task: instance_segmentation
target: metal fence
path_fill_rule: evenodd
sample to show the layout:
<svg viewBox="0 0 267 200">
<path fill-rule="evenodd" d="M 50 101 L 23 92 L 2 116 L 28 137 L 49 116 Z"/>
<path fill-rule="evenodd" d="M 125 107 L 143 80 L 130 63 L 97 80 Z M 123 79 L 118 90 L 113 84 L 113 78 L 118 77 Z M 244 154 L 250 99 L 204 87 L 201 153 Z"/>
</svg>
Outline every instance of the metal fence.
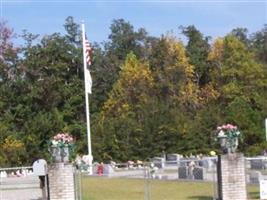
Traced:
<svg viewBox="0 0 267 200">
<path fill-rule="evenodd" d="M 84 172 L 80 169 L 74 168 L 74 185 L 75 189 L 74 187 L 75 191 L 75 200 L 82 200 L 82 176 L 86 174 L 85 172 L 83 173 Z"/>
<path fill-rule="evenodd" d="M 112 180 L 108 183 L 112 183 L 113 180 L 125 180 L 126 182 L 129 180 L 136 180 L 140 186 L 138 190 L 140 194 L 140 199 L 149 200 L 154 200 L 158 193 L 159 188 L 165 188 L 163 187 L 158 187 L 158 184 L 162 186 L 171 183 L 174 185 L 181 185 L 189 183 L 189 185 L 198 184 L 198 190 L 202 190 L 205 185 L 206 198 L 214 200 L 218 198 L 217 189 L 217 157 L 205 157 L 201 159 L 197 158 L 184 158 L 177 160 L 168 161 L 162 160 L 154 160 L 150 162 L 140 162 L 135 163 L 131 162 L 125 163 L 120 163 L 104 164 L 100 169 L 100 164 L 95 163 L 93 166 L 93 175 L 88 176 L 88 166 L 84 165 L 83 166 L 75 167 L 74 173 L 75 187 L 75 192 L 76 200 L 90 199 L 89 196 L 92 190 L 97 190 L 96 186 L 88 184 L 88 180 L 93 179 L 95 181 Z M 32 167 L 20 167 L 16 168 L 0 168 L 0 200 L 14 199 L 18 200 L 26 195 L 32 195 L 27 199 L 35 199 L 41 197 L 40 182 L 37 176 L 34 175 L 32 171 Z M 259 186 L 260 180 L 267 180 L 267 156 L 261 157 L 246 158 L 245 165 L 248 196 L 249 199 L 259 199 L 260 185 Z M 13 197 L 15 190 L 20 192 L 20 196 Z M 168 197 L 168 191 L 163 189 L 159 193 L 165 193 Z M 166 199 L 177 199 L 176 197 Z M 97 192 L 100 193 L 104 191 L 100 190 Z M 130 188 L 125 187 L 125 191 Z"/>
<path fill-rule="evenodd" d="M 146 181 L 145 186 L 144 199 L 147 200 L 154 199 L 150 197 L 153 196 L 153 189 L 152 185 L 154 180 L 173 181 L 177 182 L 177 184 L 187 182 L 205 183 L 209 187 L 208 191 L 210 198 L 214 200 L 218 198 L 217 189 L 217 183 L 216 168 L 217 160 L 213 156 L 208 158 L 200 159 L 180 159 L 179 161 L 163 162 L 156 162 L 146 163 L 148 164 L 145 168 L 145 175 L 144 177 Z M 175 199 L 175 197 L 172 198 Z"/>
<path fill-rule="evenodd" d="M 248 198 L 251 199 L 260 199 L 259 192 L 260 194 L 260 181 L 263 180 L 267 180 L 267 156 L 260 156 L 258 157 L 254 157 L 246 158 L 245 166 L 246 172 L 246 180 L 247 184 Z"/>
<path fill-rule="evenodd" d="M 109 179 L 131 179 L 141 180 L 140 184 L 143 184 L 142 189 L 143 199 L 147 200 L 158 199 L 153 195 L 157 193 L 157 184 L 164 184 L 167 182 L 171 182 L 177 184 L 177 185 L 186 183 L 193 184 L 204 184 L 207 191 L 206 198 L 214 200 L 218 199 L 217 172 L 217 157 L 206 157 L 201 159 L 193 158 L 184 158 L 173 161 L 158 161 L 134 163 L 103 164 L 103 174 L 98 174 L 98 163 L 93 166 L 94 175 L 92 176 L 87 175 L 86 167 L 81 170 L 76 170 L 76 176 L 77 196 L 79 200 L 84 198 L 83 197 L 86 193 L 90 193 L 90 185 L 88 186 L 84 183 L 86 179 L 102 177 Z M 267 157 L 255 157 L 251 158 L 246 158 L 245 161 L 246 177 L 248 196 L 249 199 L 259 199 L 260 185 L 259 186 L 260 180 L 267 179 Z M 163 190 L 160 193 L 169 192 Z M 200 191 L 203 187 L 198 187 Z M 174 196 L 173 199 L 177 199 Z"/>
<path fill-rule="evenodd" d="M 105 164 L 103 166 L 103 174 L 99 173 L 99 164 L 95 164 L 93 167 L 93 175 L 89 176 L 86 170 L 88 168 L 83 166 L 75 171 L 75 178 L 76 196 L 78 200 L 84 199 L 84 196 L 90 192 L 92 185 L 86 185 L 86 179 L 107 178 L 111 180 L 119 180 L 124 179 L 139 180 L 141 185 L 143 183 L 142 191 L 143 195 L 142 199 L 148 200 L 155 199 L 153 198 L 156 194 L 157 186 L 159 184 L 164 184 L 164 181 L 171 182 L 175 184 L 196 182 L 199 184 L 203 183 L 208 189 L 208 194 L 211 199 L 217 199 L 217 186 L 216 165 L 217 161 L 215 157 L 206 157 L 208 158 L 199 159 L 193 158 L 195 159 L 181 159 L 174 161 L 159 161 L 147 162 L 131 163 Z M 161 193 L 168 192 L 163 190 Z M 173 197 L 174 200 L 178 198 Z"/>
</svg>

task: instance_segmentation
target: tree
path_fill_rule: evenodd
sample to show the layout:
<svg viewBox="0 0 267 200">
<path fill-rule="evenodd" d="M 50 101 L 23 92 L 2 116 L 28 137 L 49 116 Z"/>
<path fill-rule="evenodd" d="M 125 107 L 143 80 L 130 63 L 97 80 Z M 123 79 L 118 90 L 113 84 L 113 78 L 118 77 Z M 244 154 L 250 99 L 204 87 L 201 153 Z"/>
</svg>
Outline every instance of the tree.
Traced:
<svg viewBox="0 0 267 200">
<path fill-rule="evenodd" d="M 152 45 L 156 39 L 156 38 L 148 36 L 146 29 L 140 28 L 135 32 L 133 25 L 126 21 L 122 19 L 116 19 L 111 23 L 110 29 L 109 40 L 100 44 L 94 43 L 92 53 L 92 64 L 90 69 L 93 77 L 93 81 L 92 108 L 93 113 L 99 112 L 104 103 L 107 99 L 109 94 L 112 89 L 113 85 L 117 80 L 122 66 L 125 60 L 127 55 L 132 51 L 136 56 L 142 60 L 145 60 L 150 54 Z"/>
<path fill-rule="evenodd" d="M 254 56 L 245 45 L 235 37 L 231 35 L 216 41 L 210 54 L 209 58 L 212 62 L 213 69 L 212 80 L 214 88 L 218 91 L 219 95 L 217 104 L 224 112 L 222 113 L 225 121 L 237 124 L 241 130 L 245 130 L 245 141 L 244 148 L 247 145 L 251 145 L 261 141 L 263 137 L 263 128 L 260 121 L 263 119 L 266 112 L 266 107 L 263 103 L 263 100 L 266 96 L 266 69 L 254 60 Z"/>
<path fill-rule="evenodd" d="M 187 37 L 188 41 L 186 48 L 186 53 L 189 58 L 190 62 L 190 64 L 194 66 L 195 68 L 195 74 L 197 78 L 197 81 L 200 86 L 202 86 L 209 82 L 209 66 L 207 61 L 207 57 L 210 49 L 210 46 L 208 42 L 209 41 L 209 37 L 204 37 L 202 33 L 195 28 L 195 26 L 189 26 L 187 27 L 181 27 L 182 31 L 183 34 Z"/>
<path fill-rule="evenodd" d="M 100 44 L 92 43 L 90 72 L 93 80 L 93 93 L 90 97 L 90 106 L 93 152 L 95 160 L 113 160 L 121 161 L 147 159 L 161 154 L 162 152 L 187 154 L 194 153 L 206 153 L 217 147 L 213 142 L 215 126 L 224 123 L 233 123 L 239 126 L 245 137 L 241 147 L 248 155 L 253 155 L 266 145 L 263 141 L 264 135 L 263 121 L 267 112 L 266 100 L 267 96 L 267 72 L 265 54 L 266 27 L 248 38 L 246 29 L 236 28 L 224 38 L 217 38 L 211 48 L 208 39 L 193 26 L 183 27 L 182 32 L 188 39 L 186 46 L 170 34 L 159 38 L 150 37 L 144 29 L 135 30 L 129 22 L 119 19 L 112 22 L 109 40 Z M 48 146 L 47 142 L 56 132 L 63 131 L 71 133 L 76 139 L 76 152 L 87 153 L 84 93 L 84 81 L 81 36 L 79 25 L 69 16 L 64 25 L 67 34 L 54 33 L 43 37 L 24 31 L 21 37 L 26 41 L 21 48 L 17 48 L 12 42 L 14 35 L 6 23 L 0 22 L 1 37 L 0 43 L 0 166 L 10 166 L 20 164 L 29 165 L 39 157 L 49 159 Z"/>
<path fill-rule="evenodd" d="M 70 16 L 68 16 L 65 21 L 64 27 L 67 32 L 66 38 L 70 41 L 69 42 L 78 46 L 81 46 L 82 44 L 82 35 L 81 31 L 79 27 L 80 27 L 76 22 L 75 24 L 74 18 Z"/>
<path fill-rule="evenodd" d="M 155 112 L 153 133 L 155 131 L 155 143 L 160 144 L 162 150 L 168 153 L 175 152 L 184 152 L 192 150 L 190 147 L 186 148 L 189 141 L 185 140 L 191 133 L 192 128 L 191 125 L 197 110 L 200 107 L 199 90 L 196 83 L 194 67 L 189 63 L 189 59 L 186 55 L 186 51 L 181 42 L 174 37 L 169 35 L 170 36 L 163 37 L 157 42 L 152 50 L 152 53 L 150 59 L 150 66 L 152 70 L 156 86 L 157 104 L 157 112 Z M 155 153 L 159 154 L 159 148 Z"/>
<path fill-rule="evenodd" d="M 160 98 L 163 98 L 165 102 L 171 106 L 179 105 L 184 105 L 184 108 L 189 110 L 195 108 L 198 104 L 198 88 L 196 84 L 194 67 L 190 64 L 186 54 L 185 48 L 183 47 L 182 43 L 172 36 L 162 37 L 161 39 L 152 51 L 151 59 L 151 68 L 153 72 Z M 164 98 L 168 96 L 168 99 Z"/>
<path fill-rule="evenodd" d="M 113 22 L 110 27 L 111 33 L 109 36 L 110 41 L 109 46 L 108 48 L 117 56 L 119 60 L 124 60 L 128 54 L 132 51 L 139 59 L 143 56 L 143 51 L 147 38 L 147 33 L 145 29 L 141 28 L 136 32 L 131 24 L 122 19 L 116 19 L 118 20 L 113 20 Z"/>
<path fill-rule="evenodd" d="M 256 58 L 260 61 L 265 64 L 266 67 L 267 63 L 267 24 L 265 24 L 263 29 L 262 30 L 257 32 L 253 34 L 250 40 L 252 41 L 252 48 L 256 55 Z"/>
<path fill-rule="evenodd" d="M 248 29 L 246 28 L 236 28 L 232 30 L 230 34 L 231 35 L 235 36 L 238 39 L 242 42 L 248 47 L 249 47 L 250 43 L 248 36 Z"/>
<path fill-rule="evenodd" d="M 127 57 L 121 71 L 118 79 L 109 95 L 108 99 L 103 106 L 99 122 L 102 130 L 98 134 L 102 135 L 104 143 L 103 143 L 106 155 L 102 155 L 102 158 L 109 159 L 119 159 L 125 161 L 131 157 L 142 157 L 140 149 L 144 148 L 143 139 L 147 133 L 144 132 L 144 126 L 146 122 L 146 113 L 144 112 L 146 107 L 149 103 L 153 90 L 154 85 L 152 76 L 147 65 L 139 62 L 134 54 L 130 53 Z"/>
</svg>

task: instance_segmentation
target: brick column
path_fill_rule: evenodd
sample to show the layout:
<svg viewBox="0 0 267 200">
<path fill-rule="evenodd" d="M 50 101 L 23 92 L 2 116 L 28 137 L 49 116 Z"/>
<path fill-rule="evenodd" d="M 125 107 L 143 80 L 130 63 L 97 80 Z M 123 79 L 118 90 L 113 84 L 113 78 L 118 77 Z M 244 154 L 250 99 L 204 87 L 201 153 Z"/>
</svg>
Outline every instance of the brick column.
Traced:
<svg viewBox="0 0 267 200">
<path fill-rule="evenodd" d="M 75 200 L 74 181 L 73 167 L 71 164 L 57 163 L 56 163 L 49 166 L 48 177 L 49 175 L 49 184 L 50 196 L 50 200 Z"/>
<path fill-rule="evenodd" d="M 218 174 L 219 194 L 220 200 L 247 200 L 246 182 L 245 165 L 245 160 L 243 154 L 239 153 L 236 153 L 232 154 L 222 155 L 218 157 Z"/>
</svg>

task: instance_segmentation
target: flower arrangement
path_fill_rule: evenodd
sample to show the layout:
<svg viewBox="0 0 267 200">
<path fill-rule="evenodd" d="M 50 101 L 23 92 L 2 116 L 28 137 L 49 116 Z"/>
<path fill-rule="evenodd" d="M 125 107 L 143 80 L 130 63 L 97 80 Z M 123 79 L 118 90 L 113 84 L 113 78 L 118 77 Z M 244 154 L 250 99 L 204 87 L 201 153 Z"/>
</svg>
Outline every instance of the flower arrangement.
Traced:
<svg viewBox="0 0 267 200">
<path fill-rule="evenodd" d="M 233 153 L 236 151 L 238 144 L 238 139 L 241 135 L 241 133 L 238 129 L 237 126 L 235 126 L 231 124 L 224 124 L 226 125 L 218 126 L 217 129 L 217 138 L 220 139 L 221 145 L 224 151 L 228 150 L 226 151 L 229 153 Z"/>
<path fill-rule="evenodd" d="M 237 127 L 238 126 L 235 126 L 231 124 L 225 124 L 227 125 L 218 126 L 217 129 L 218 133 L 218 137 L 238 137 L 240 136 L 240 132 Z"/>
<path fill-rule="evenodd" d="M 59 133 L 53 137 L 49 142 L 49 151 L 52 155 L 54 161 L 57 162 L 65 162 L 63 163 L 69 162 L 70 152 L 72 152 L 73 148 L 73 138 L 70 134 L 66 133 Z"/>
<path fill-rule="evenodd" d="M 59 134 L 55 135 L 51 141 L 51 146 L 54 147 L 60 147 L 60 148 L 72 146 L 73 142 L 73 137 L 67 133 L 57 133 Z"/>
</svg>

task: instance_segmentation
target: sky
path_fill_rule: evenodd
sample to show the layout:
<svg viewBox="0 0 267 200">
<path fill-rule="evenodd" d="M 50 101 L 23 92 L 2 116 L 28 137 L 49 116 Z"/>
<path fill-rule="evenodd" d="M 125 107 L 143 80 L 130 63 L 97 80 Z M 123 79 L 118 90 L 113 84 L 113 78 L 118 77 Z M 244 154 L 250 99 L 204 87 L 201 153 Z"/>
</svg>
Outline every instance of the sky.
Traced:
<svg viewBox="0 0 267 200">
<path fill-rule="evenodd" d="M 150 35 L 155 36 L 159 36 L 171 31 L 179 38 L 183 38 L 178 28 L 181 24 L 183 26 L 194 25 L 206 36 L 218 37 L 223 36 L 230 32 L 233 28 L 240 27 L 248 28 L 249 34 L 261 30 L 264 24 L 267 24 L 267 0 L 197 0 L 165 0 L 109 0 L 49 0 L 0 0 L 0 5 L 1 19 L 7 21 L 9 26 L 14 29 L 15 33 L 20 34 L 24 28 L 32 33 L 44 35 L 56 32 L 64 33 L 64 29 L 63 25 L 67 16 L 73 16 L 77 24 L 84 20 L 88 39 L 95 42 L 100 42 L 108 40 L 109 30 L 112 20 L 122 18 L 129 22 L 134 26 L 136 30 L 141 27 L 145 28 Z"/>
</svg>

